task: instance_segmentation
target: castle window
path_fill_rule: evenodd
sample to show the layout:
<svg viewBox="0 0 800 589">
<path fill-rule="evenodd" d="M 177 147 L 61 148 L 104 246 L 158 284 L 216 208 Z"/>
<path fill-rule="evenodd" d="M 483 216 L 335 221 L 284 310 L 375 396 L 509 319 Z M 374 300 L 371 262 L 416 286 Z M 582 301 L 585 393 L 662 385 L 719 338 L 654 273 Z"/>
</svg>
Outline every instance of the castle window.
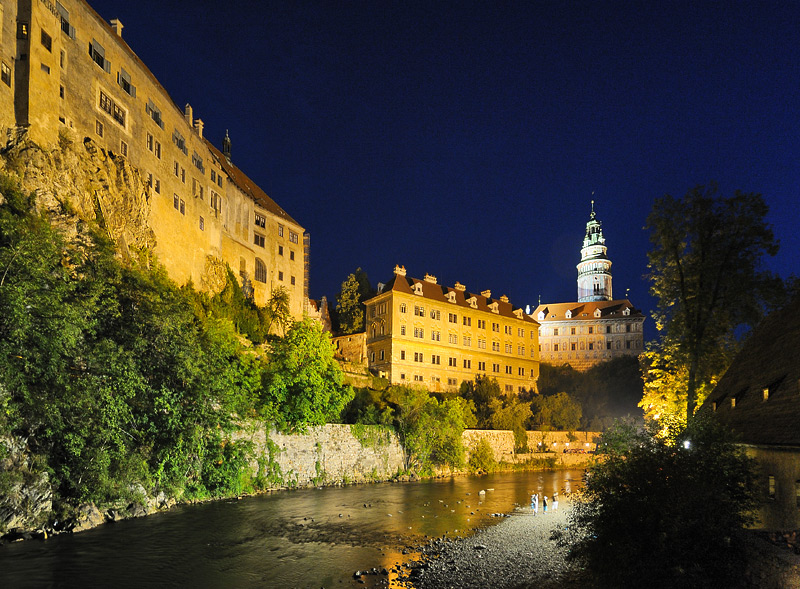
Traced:
<svg viewBox="0 0 800 589">
<path fill-rule="evenodd" d="M 492 366 L 492 372 L 499 373 L 500 371 L 500 365 L 496 363 L 493 363 Z"/>
<path fill-rule="evenodd" d="M 203 159 L 195 152 L 193 152 L 192 159 L 193 164 L 203 175 L 205 171 Z"/>
<path fill-rule="evenodd" d="M 576 333 L 576 329 L 575 327 L 571 327 L 571 335 L 575 335 Z"/>
<path fill-rule="evenodd" d="M 0 79 L 4 83 L 9 87 L 11 87 L 11 70 L 9 66 L 4 62 L 0 63 Z"/>
<path fill-rule="evenodd" d="M 104 111 L 111 115 L 114 120 L 124 127 L 126 118 L 126 112 L 113 101 L 105 92 L 101 90 L 99 98 L 99 107 Z"/>
<path fill-rule="evenodd" d="M 156 194 L 157 193 L 160 194 L 161 190 L 160 191 L 161 186 L 160 183 L 160 179 L 157 179 L 156 177 L 154 186 Z"/>
<path fill-rule="evenodd" d="M 186 155 L 188 155 L 188 150 L 186 146 L 185 140 L 181 133 L 176 129 L 175 129 L 173 133 L 172 139 L 174 144 Z"/>
<path fill-rule="evenodd" d="M 291 250 L 290 251 L 290 255 L 289 257 L 291 261 L 295 260 L 295 252 Z"/>
<path fill-rule="evenodd" d="M 471 347 L 471 337 L 466 335 L 464 336 L 463 337 L 463 345 L 466 347 Z"/>
<path fill-rule="evenodd" d="M 279 256 L 283 256 L 284 254 L 284 249 L 282 245 L 278 245 L 278 254 Z"/>
<path fill-rule="evenodd" d="M 154 140 L 153 136 L 149 133 L 147 133 L 146 138 L 146 146 L 149 151 L 153 152 L 154 148 Z"/>
<path fill-rule="evenodd" d="M 121 141 L 120 147 L 120 151 L 121 155 L 127 157 L 128 155 L 128 146 L 126 142 L 125 141 Z"/>
<path fill-rule="evenodd" d="M 145 107 L 146 113 L 151 117 L 153 121 L 157 124 L 163 129 L 164 126 L 160 109 L 158 109 L 152 101 L 153 100 L 149 100 Z"/>
<path fill-rule="evenodd" d="M 52 52 L 52 39 L 49 34 L 48 35 L 43 29 L 41 32 L 41 43 L 45 48 L 48 52 Z"/>
<path fill-rule="evenodd" d="M 120 69 L 117 76 L 117 81 L 118 83 L 126 93 L 133 97 L 137 96 L 136 95 L 136 88 L 131 84 L 131 80 L 130 76 L 124 69 Z"/>
<path fill-rule="evenodd" d="M 103 137 L 103 125 L 100 121 L 96 121 L 96 134 L 101 137 Z"/>
<path fill-rule="evenodd" d="M 441 314 L 440 310 L 437 310 L 431 309 L 430 314 L 431 319 L 438 320 L 442 319 L 441 318 Z"/>
<path fill-rule="evenodd" d="M 283 273 L 284 272 L 280 271 L 278 273 L 278 279 L 281 281 L 283 281 L 284 278 Z"/>
<path fill-rule="evenodd" d="M 558 328 L 554 328 L 553 333 L 554 336 L 558 336 L 559 334 L 559 330 Z"/>
<path fill-rule="evenodd" d="M 406 334 L 406 327 L 405 325 L 401 325 L 400 328 L 400 335 L 405 336 Z"/>
<path fill-rule="evenodd" d="M 284 235 L 284 229 L 283 225 L 279 224 L 278 225 L 278 235 L 281 237 L 285 236 Z"/>
<path fill-rule="evenodd" d="M 519 367 L 518 370 L 518 376 L 520 376 L 524 377 L 525 375 L 525 371 L 524 367 Z"/>
<path fill-rule="evenodd" d="M 612 327 L 611 325 L 607 325 L 606 328 L 606 333 L 612 333 Z"/>
<path fill-rule="evenodd" d="M 608 341 L 607 343 L 606 341 L 606 348 L 607 350 L 611 350 L 612 348 L 612 342 Z"/>
<path fill-rule="evenodd" d="M 448 322 L 451 323 L 457 323 L 457 315 L 453 313 L 448 313 Z"/>
<path fill-rule="evenodd" d="M 589 326 L 588 328 L 588 332 L 589 334 L 593 334 L 593 328 L 594 330 L 593 326 Z"/>
<path fill-rule="evenodd" d="M 41 64 L 41 70 L 45 72 L 45 73 L 49 75 L 50 73 L 50 68 L 49 66 L 45 64 Z"/>
<path fill-rule="evenodd" d="M 156 141 L 155 140 L 154 147 L 154 153 L 157 158 L 157 159 L 161 159 L 161 146 L 160 142 Z"/>
<path fill-rule="evenodd" d="M 202 231 L 204 231 L 204 219 L 201 215 L 199 218 L 199 229 Z"/>
<path fill-rule="evenodd" d="M 385 359 L 385 352 L 384 350 L 380 350 L 379 354 L 379 358 L 381 361 Z"/>
<path fill-rule="evenodd" d="M 290 279 L 290 284 L 295 286 L 296 282 L 295 276 L 291 276 Z M 382 324 L 381 327 L 381 335 L 383 335 L 384 326 Z"/>
<path fill-rule="evenodd" d="M 457 367 L 457 358 L 453 357 L 449 357 L 448 361 L 448 365 L 451 367 Z"/>
<path fill-rule="evenodd" d="M 293 243 L 297 244 L 298 242 L 298 234 L 290 230 L 289 235 L 289 239 L 291 243 Z"/>
<path fill-rule="evenodd" d="M 499 352 L 500 350 L 500 346 L 499 342 L 495 341 L 493 341 L 492 344 L 492 351 L 496 351 Z"/>
<path fill-rule="evenodd" d="M 259 227 L 264 228 L 266 227 L 266 218 L 262 215 L 255 213 L 255 219 L 254 221 L 255 225 Z"/>
<path fill-rule="evenodd" d="M 260 247 L 265 247 L 265 236 L 257 233 L 254 233 L 254 244 Z"/>
<path fill-rule="evenodd" d="M 512 373 L 512 366 L 508 365 L 506 366 L 505 367 L 505 373 L 511 375 Z"/>
<path fill-rule="evenodd" d="M 70 38 L 75 39 L 76 34 L 74 27 L 70 25 L 69 17 L 69 13 L 60 2 L 56 2 L 56 8 L 59 13 L 60 17 L 60 27 L 63 32 L 67 34 Z"/>
<path fill-rule="evenodd" d="M 401 303 L 399 306 L 399 312 L 402 313 L 406 313 L 407 311 L 407 307 L 405 303 Z"/>
<path fill-rule="evenodd" d="M 472 327 L 471 326 L 471 317 L 468 317 L 464 316 L 462 322 L 464 326 Z"/>
<path fill-rule="evenodd" d="M 27 40 L 29 36 L 29 26 L 27 22 L 23 21 L 19 21 L 17 24 L 17 39 L 23 40 Z"/>
<path fill-rule="evenodd" d="M 92 42 L 89 46 L 89 53 L 93 61 L 106 72 L 110 73 L 111 65 L 109 61 L 105 57 L 104 49 L 94 38 Z"/>
<path fill-rule="evenodd" d="M 406 359 L 405 354 L 405 350 L 401 350 L 400 353 L 400 360 L 404 360 Z"/>
</svg>

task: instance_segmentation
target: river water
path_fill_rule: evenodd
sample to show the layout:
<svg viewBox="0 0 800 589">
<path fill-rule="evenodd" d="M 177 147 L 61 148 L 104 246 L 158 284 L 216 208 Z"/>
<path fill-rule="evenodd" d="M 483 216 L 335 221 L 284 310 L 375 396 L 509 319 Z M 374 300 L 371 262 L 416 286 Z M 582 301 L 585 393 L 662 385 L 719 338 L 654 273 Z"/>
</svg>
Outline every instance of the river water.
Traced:
<svg viewBox="0 0 800 589">
<path fill-rule="evenodd" d="M 183 506 L 144 518 L 106 525 L 86 532 L 0 546 L 0 587 L 310 587 L 364 587 L 353 579 L 354 570 L 387 567 L 409 560 L 414 554 L 402 554 L 403 549 L 423 544 L 427 538 L 464 536 L 501 520 L 490 514 L 511 512 L 516 505 L 528 505 L 532 491 L 547 495 L 575 491 L 582 483 L 583 470 L 507 473 L 475 477 L 462 477 L 406 483 L 390 483 L 277 492 L 244 499 Z"/>
</svg>

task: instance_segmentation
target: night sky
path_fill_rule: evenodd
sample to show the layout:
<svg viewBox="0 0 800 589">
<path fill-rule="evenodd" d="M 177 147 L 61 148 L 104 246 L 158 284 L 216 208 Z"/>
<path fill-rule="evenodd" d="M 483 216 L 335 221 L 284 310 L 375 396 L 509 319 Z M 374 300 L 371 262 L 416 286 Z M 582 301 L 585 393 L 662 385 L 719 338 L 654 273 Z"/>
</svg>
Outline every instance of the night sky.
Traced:
<svg viewBox="0 0 800 589">
<path fill-rule="evenodd" d="M 405 265 L 411 277 L 435 274 L 443 284 L 464 283 L 469 290 L 507 294 L 515 305 L 575 300 L 579 251 L 592 198 L 609 247 L 616 298 L 628 297 L 647 314 L 653 306 L 644 278 L 649 240 L 643 224 L 655 198 L 668 193 L 679 197 L 695 185 L 716 181 L 723 193 L 758 192 L 764 194 L 782 251 L 768 265 L 783 276 L 800 274 L 800 4 L 793 2 L 392 2 L 170 2 L 146 0 L 96 0 L 90 3 L 104 19 L 120 18 L 124 37 L 181 107 L 188 101 L 205 124 L 205 134 L 219 147 L 226 128 L 231 133 L 233 161 L 311 233 L 311 296 L 333 299 L 346 275 L 361 266 L 374 284 L 390 280 L 395 263 Z M 645 337 L 655 335 L 651 320 Z"/>
</svg>

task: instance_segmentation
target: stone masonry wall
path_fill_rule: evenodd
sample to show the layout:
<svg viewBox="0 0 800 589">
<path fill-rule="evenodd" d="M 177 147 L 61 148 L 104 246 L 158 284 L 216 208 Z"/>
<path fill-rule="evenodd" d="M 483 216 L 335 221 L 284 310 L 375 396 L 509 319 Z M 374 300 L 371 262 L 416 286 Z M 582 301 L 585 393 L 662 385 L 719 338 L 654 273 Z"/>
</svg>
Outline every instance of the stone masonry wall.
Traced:
<svg viewBox="0 0 800 589">
<path fill-rule="evenodd" d="M 256 458 L 251 465 L 254 472 L 259 469 L 269 477 L 271 485 L 276 488 L 311 486 L 352 482 L 370 482 L 389 479 L 403 469 L 403 452 L 396 434 L 376 426 L 355 426 L 335 424 L 329 424 L 325 426 L 310 428 L 307 434 L 283 434 L 254 425 L 237 433 L 234 439 L 248 439 L 254 443 Z"/>
<path fill-rule="evenodd" d="M 564 453 L 565 449 L 582 449 L 587 452 L 593 452 L 596 447 L 595 439 L 601 434 L 596 432 L 527 431 L 529 449 L 540 451 L 529 453 L 514 453 L 514 433 L 510 430 L 465 430 L 462 438 L 468 457 L 472 448 L 482 439 L 487 441 L 492 449 L 496 460 L 509 463 L 524 462 L 531 458 L 556 457 L 556 464 L 562 466 L 578 466 L 586 463 L 587 455 L 581 454 Z"/>
</svg>

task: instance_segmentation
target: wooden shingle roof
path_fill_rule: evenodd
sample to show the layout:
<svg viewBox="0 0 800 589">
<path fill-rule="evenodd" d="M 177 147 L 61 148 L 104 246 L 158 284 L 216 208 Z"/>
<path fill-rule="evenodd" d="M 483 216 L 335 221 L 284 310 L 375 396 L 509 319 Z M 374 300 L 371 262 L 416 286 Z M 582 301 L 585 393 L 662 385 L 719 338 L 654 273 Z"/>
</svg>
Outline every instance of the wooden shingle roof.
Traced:
<svg viewBox="0 0 800 589">
<path fill-rule="evenodd" d="M 800 298 L 796 299 L 784 309 L 773 313 L 755 328 L 725 374 L 700 410 L 711 413 L 738 433 L 742 442 L 755 445 L 800 446 L 800 327 Z"/>
</svg>

